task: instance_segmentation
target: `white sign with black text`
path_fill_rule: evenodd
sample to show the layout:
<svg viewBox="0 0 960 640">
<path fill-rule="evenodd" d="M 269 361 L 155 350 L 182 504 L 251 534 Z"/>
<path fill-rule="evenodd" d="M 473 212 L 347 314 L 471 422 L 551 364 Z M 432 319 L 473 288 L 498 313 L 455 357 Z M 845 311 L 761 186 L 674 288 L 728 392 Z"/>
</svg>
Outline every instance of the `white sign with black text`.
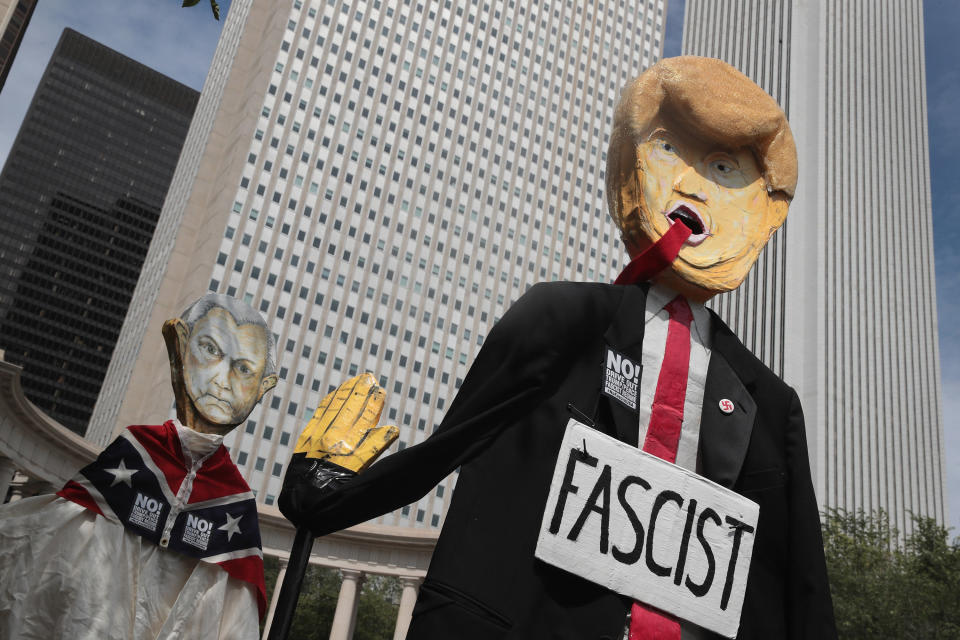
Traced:
<svg viewBox="0 0 960 640">
<path fill-rule="evenodd" d="M 571 419 L 564 435 L 537 544 L 536 558 L 729 638 L 737 636 L 759 512 L 759 505 L 705 478 L 610 437 Z"/>
</svg>

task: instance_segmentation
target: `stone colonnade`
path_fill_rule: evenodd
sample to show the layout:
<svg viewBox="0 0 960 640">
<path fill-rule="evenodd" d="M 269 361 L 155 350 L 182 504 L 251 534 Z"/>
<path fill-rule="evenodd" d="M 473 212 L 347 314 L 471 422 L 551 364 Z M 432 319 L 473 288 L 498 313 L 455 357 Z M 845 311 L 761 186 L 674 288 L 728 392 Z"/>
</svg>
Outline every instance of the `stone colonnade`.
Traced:
<svg viewBox="0 0 960 640">
<path fill-rule="evenodd" d="M 5 502 L 11 486 L 16 470 L 16 466 L 13 461 L 8 458 L 0 457 L 0 503 Z"/>
<path fill-rule="evenodd" d="M 339 569 L 342 579 L 329 640 L 351 640 L 354 632 L 360 591 L 366 576 L 371 572 L 355 569 Z M 399 578 L 402 588 L 401 596 L 393 640 L 404 640 L 408 631 L 422 576 L 400 574 Z M 288 560 L 281 557 L 278 572 L 264 627 L 263 640 L 267 639 L 273 621 L 280 589 L 286 573 Z"/>
<path fill-rule="evenodd" d="M 363 524 L 315 540 L 311 555 L 311 564 L 338 569 L 343 577 L 331 638 L 335 640 L 351 639 L 356 617 L 357 600 L 364 576 L 372 574 L 394 576 L 400 579 L 403 586 L 394 640 L 405 638 L 420 582 L 425 575 L 439 531 L 429 529 L 416 529 L 368 524 Z M 56 491 L 78 470 L 96 458 L 100 448 L 67 429 L 41 412 L 24 397 L 20 383 L 20 368 L 5 362 L 0 350 L 0 503 L 4 502 L 9 493 L 11 499 Z M 279 582 L 285 575 L 288 553 L 293 544 L 294 528 L 274 506 L 257 505 L 264 555 L 281 559 Z M 275 589 L 267 616 L 267 630 L 273 617 L 279 589 Z"/>
</svg>

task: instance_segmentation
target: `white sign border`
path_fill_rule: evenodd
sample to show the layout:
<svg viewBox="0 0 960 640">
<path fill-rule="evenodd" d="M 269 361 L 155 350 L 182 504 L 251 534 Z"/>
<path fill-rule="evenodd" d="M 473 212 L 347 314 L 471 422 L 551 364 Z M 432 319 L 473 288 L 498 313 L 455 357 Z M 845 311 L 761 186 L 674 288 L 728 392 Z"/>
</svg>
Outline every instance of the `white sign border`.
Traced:
<svg viewBox="0 0 960 640">
<path fill-rule="evenodd" d="M 732 639 L 738 631 L 760 506 L 710 480 L 604 434 L 571 418 L 566 428 L 545 509 L 535 555 L 540 560 Z M 633 509 L 633 519 L 640 521 L 637 512 L 658 514 L 679 501 L 661 494 L 674 490 L 680 501 L 673 518 L 653 516 L 656 538 L 666 552 L 654 553 L 646 537 L 644 558 L 633 558 L 629 564 L 615 558 L 627 556 L 617 543 L 637 551 L 637 537 L 649 533 L 647 523 L 640 523 L 643 531 L 638 531 L 623 505 L 654 502 L 650 509 Z M 678 558 L 682 580 L 693 585 L 677 584 L 674 566 L 666 576 L 654 574 L 650 566 L 666 568 L 654 556 Z M 606 551 L 602 551 L 601 511 L 596 502 L 601 494 L 608 507 L 608 537 Z M 634 484 L 649 484 L 649 491 L 628 493 Z M 704 595 L 693 596 L 693 587 L 710 584 Z M 600 483 L 610 465 L 609 490 Z M 704 577 L 701 584 L 691 580 L 688 570 Z M 732 579 L 728 577 L 730 556 L 735 556 Z M 721 523 L 706 515 L 708 504 Z M 691 563 L 691 550 L 695 544 L 700 550 Z M 629 478 L 635 478 L 621 494 L 621 485 Z M 597 461 L 591 465 L 584 461 L 589 458 Z M 559 507 L 560 520 L 555 522 Z"/>
</svg>

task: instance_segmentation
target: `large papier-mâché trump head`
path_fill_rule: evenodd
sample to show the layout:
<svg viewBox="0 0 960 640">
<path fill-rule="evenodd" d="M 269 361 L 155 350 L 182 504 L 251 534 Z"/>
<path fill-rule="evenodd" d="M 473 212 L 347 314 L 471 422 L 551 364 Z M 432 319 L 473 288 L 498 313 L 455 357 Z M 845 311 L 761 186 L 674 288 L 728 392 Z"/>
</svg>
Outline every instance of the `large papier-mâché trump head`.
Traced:
<svg viewBox="0 0 960 640">
<path fill-rule="evenodd" d="M 274 337 L 260 314 L 248 305 L 226 295 L 208 294 L 195 302 L 178 318 L 171 319 L 164 324 L 163 333 L 167 346 L 179 420 L 187 426 L 201 432 L 225 434 L 245 419 L 267 391 L 276 386 Z"/>
<path fill-rule="evenodd" d="M 740 285 L 772 234 L 783 224 L 797 181 L 796 147 L 786 117 L 775 101 L 751 80 L 725 62 L 716 59 L 686 56 L 661 60 L 624 88 L 615 116 L 608 155 L 606 182 L 609 209 L 631 256 L 635 256 L 662 237 L 674 222 L 686 223 L 693 232 L 670 267 L 654 279 L 699 302 Z"/>
</svg>

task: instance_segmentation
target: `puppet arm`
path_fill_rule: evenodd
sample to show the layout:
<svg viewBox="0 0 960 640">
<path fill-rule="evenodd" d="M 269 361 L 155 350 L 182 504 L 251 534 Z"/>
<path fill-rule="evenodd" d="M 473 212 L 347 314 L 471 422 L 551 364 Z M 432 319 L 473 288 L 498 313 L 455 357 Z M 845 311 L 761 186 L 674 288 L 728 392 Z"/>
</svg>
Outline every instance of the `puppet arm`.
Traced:
<svg viewBox="0 0 960 640">
<path fill-rule="evenodd" d="M 619 304 L 624 288 L 578 283 L 540 283 L 526 292 L 491 330 L 439 428 L 425 441 L 388 456 L 365 472 L 328 491 L 313 491 L 309 484 L 285 486 L 278 502 L 281 512 L 296 525 L 309 527 L 315 536 L 321 536 L 365 521 L 419 500 L 445 477 L 486 449 L 503 428 L 515 423 L 518 416 L 539 405 L 556 387 L 568 370 L 558 365 L 579 350 L 582 342 L 592 337 L 580 331 L 580 321 L 607 326 L 609 310 Z"/>
<path fill-rule="evenodd" d="M 321 492 L 331 491 L 348 481 L 371 464 L 398 437 L 399 431 L 396 426 L 376 426 L 383 408 L 385 393 L 371 373 L 364 373 L 343 383 L 323 399 L 300 436 L 284 479 L 283 493 L 288 493 L 295 486 L 308 486 Z"/>
</svg>

